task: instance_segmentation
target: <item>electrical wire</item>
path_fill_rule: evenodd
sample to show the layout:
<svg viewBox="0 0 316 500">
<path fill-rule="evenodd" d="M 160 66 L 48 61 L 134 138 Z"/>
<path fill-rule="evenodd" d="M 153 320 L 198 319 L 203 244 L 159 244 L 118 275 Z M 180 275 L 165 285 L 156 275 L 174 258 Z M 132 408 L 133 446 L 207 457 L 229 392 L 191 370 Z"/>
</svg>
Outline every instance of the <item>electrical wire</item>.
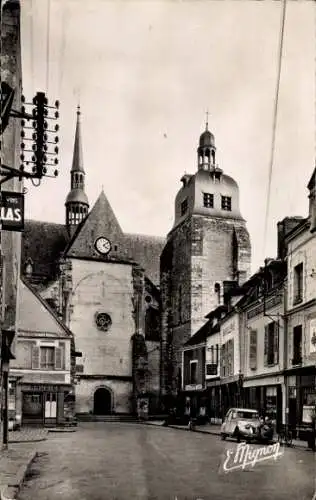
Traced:
<svg viewBox="0 0 316 500">
<path fill-rule="evenodd" d="M 30 0 L 30 54 L 31 76 L 32 92 L 34 89 L 35 80 L 34 75 L 34 27 L 33 16 L 35 13 L 35 11 L 33 7 L 33 0 Z"/>
<path fill-rule="evenodd" d="M 51 0 L 47 0 L 47 20 L 46 41 L 46 91 L 48 95 L 49 83 L 50 55 L 50 24 L 51 4 Z"/>
<path fill-rule="evenodd" d="M 59 71 L 58 94 L 59 95 L 61 95 L 62 86 L 63 82 L 64 70 L 65 57 L 66 47 L 66 37 L 67 17 L 68 19 L 67 12 L 67 3 L 66 6 L 63 2 L 62 6 L 62 10 L 61 31 L 61 41 L 59 59 L 59 66 L 60 70 Z"/>
<path fill-rule="evenodd" d="M 264 227 L 264 237 L 263 241 L 264 249 L 263 256 L 265 256 L 267 235 L 269 213 L 270 209 L 271 186 L 273 166 L 274 166 L 275 145 L 276 139 L 277 122 L 278 114 L 279 97 L 280 89 L 281 74 L 283 53 L 284 39 L 284 30 L 285 26 L 286 12 L 287 0 L 283 0 L 282 6 L 281 17 L 278 58 L 277 79 L 273 112 L 272 138 L 270 159 L 269 166 L 268 181 L 266 203 L 266 207 Z"/>
</svg>

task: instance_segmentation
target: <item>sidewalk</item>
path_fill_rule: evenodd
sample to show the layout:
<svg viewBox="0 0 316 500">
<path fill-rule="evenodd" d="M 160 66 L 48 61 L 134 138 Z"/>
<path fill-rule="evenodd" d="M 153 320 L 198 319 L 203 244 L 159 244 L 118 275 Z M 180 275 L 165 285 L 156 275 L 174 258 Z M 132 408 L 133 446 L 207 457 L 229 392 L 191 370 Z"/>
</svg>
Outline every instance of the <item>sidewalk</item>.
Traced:
<svg viewBox="0 0 316 500">
<path fill-rule="evenodd" d="M 205 433 L 208 434 L 220 436 L 221 425 L 215 424 L 207 424 L 203 426 L 196 426 L 193 431 L 189 430 L 188 426 L 174 425 L 168 425 L 168 427 L 185 431 L 192 432 Z M 296 447 L 302 449 L 309 451 L 313 451 L 307 447 L 307 442 L 299 440 L 294 440 L 293 438 L 292 444 L 294 448 Z M 146 424 L 151 425 L 162 426 L 164 421 L 147 421 Z"/>
<path fill-rule="evenodd" d="M 9 449 L 5 451 L 1 451 L 0 460 L 0 500 L 8 500 L 15 499 L 21 485 L 26 475 L 28 468 L 36 456 L 35 445 L 31 442 L 20 444 L 9 444 Z"/>
</svg>

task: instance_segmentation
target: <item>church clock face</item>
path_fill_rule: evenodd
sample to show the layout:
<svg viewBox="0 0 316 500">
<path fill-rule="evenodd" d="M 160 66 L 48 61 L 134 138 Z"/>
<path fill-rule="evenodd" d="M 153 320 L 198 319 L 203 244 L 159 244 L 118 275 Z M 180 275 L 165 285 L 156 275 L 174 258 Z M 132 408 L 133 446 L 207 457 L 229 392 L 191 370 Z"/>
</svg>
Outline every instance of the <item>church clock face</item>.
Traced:
<svg viewBox="0 0 316 500">
<path fill-rule="evenodd" d="M 95 248 L 99 254 L 104 255 L 108 254 L 110 252 L 111 248 L 111 241 L 104 237 L 100 237 L 96 239 L 95 244 Z"/>
</svg>

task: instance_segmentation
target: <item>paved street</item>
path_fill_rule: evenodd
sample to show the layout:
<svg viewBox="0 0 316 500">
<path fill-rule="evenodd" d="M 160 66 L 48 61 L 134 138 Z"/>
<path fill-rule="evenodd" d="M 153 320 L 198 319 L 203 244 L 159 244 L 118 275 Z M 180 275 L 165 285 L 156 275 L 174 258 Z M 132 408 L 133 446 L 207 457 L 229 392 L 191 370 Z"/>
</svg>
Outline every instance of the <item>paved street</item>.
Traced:
<svg viewBox="0 0 316 500">
<path fill-rule="evenodd" d="M 233 449 L 238 445 L 232 441 L 221 441 L 217 436 L 185 432 L 174 429 L 134 424 L 112 423 L 88 423 L 80 425 L 77 432 L 55 436 L 44 442 L 38 444 L 40 455 L 32 467 L 27 481 L 20 492 L 19 500 L 52 500 L 60 498 L 67 500 L 144 499 L 161 500 L 222 499 L 259 500 L 272 499 L 277 500 L 288 499 L 312 500 L 315 481 L 315 459 L 313 453 L 299 449 L 286 448 L 283 455 L 275 461 L 270 459 L 245 470 L 237 470 L 225 474 L 221 467 L 227 449 Z"/>
</svg>

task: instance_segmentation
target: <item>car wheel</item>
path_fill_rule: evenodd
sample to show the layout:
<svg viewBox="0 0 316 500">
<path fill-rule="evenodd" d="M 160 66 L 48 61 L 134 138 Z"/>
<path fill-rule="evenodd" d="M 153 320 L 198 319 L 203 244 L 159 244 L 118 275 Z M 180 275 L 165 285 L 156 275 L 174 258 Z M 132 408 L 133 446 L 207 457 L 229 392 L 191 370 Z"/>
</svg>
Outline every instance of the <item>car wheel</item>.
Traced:
<svg viewBox="0 0 316 500">
<path fill-rule="evenodd" d="M 237 440 L 238 443 L 240 443 L 241 439 L 238 427 L 236 427 L 234 432 L 234 436 Z"/>
<path fill-rule="evenodd" d="M 227 434 L 221 433 L 221 440 L 226 440 L 227 435 L 226 437 L 226 435 Z"/>
</svg>

